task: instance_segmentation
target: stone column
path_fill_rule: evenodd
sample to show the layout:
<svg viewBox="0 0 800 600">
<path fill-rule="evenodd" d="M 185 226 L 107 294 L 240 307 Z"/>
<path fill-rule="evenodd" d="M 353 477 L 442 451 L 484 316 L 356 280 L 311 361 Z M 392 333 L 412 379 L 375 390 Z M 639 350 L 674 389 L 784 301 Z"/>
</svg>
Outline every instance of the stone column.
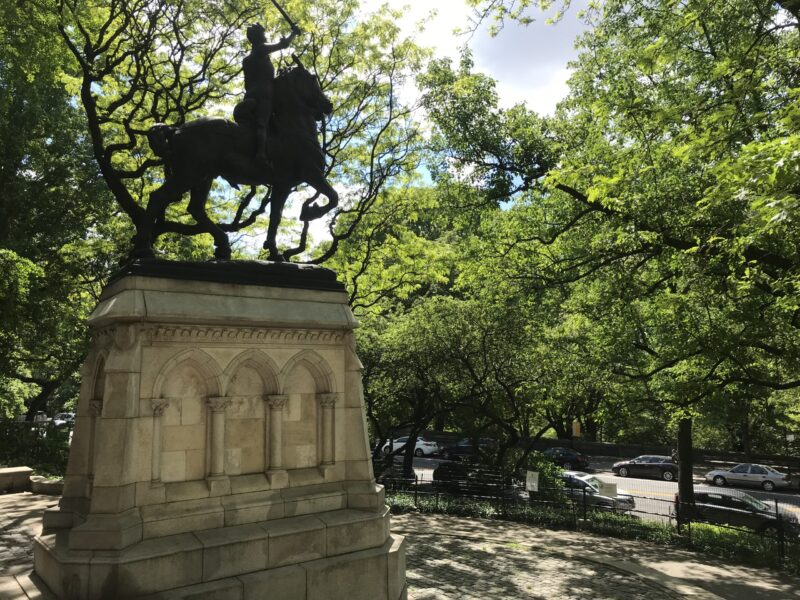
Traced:
<svg viewBox="0 0 800 600">
<path fill-rule="evenodd" d="M 161 471 L 162 431 L 162 419 L 164 411 L 169 405 L 168 399 L 153 399 L 151 403 L 153 411 L 152 440 L 151 473 L 151 483 L 160 483 Z"/>
<path fill-rule="evenodd" d="M 270 430 L 269 441 L 269 471 L 278 471 L 282 470 L 282 447 L 283 409 L 288 399 L 288 395 L 271 395 L 267 397 L 267 403 L 270 409 L 269 414 Z"/>
<path fill-rule="evenodd" d="M 335 460 L 334 445 L 335 447 L 334 409 L 337 398 L 337 394 L 333 393 L 324 393 L 317 396 L 322 412 L 321 424 L 322 462 L 323 465 L 333 464 Z"/>
<path fill-rule="evenodd" d="M 210 411 L 210 456 L 209 475 L 211 478 L 224 476 L 224 462 L 225 410 L 231 403 L 230 399 L 222 397 L 214 397 L 206 399 L 206 404 Z"/>
</svg>

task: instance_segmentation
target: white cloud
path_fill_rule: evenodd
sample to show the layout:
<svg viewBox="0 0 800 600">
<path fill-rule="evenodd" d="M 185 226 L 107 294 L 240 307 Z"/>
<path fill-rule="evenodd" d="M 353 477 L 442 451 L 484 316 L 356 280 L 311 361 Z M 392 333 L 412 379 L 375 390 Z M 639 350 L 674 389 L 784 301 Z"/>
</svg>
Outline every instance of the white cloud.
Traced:
<svg viewBox="0 0 800 600">
<path fill-rule="evenodd" d="M 461 47 L 467 44 L 472 51 L 476 70 L 496 79 L 501 106 L 506 107 L 522 102 L 538 112 L 548 114 L 553 112 L 556 105 L 567 93 L 567 81 L 570 72 L 566 64 L 577 56 L 574 47 L 575 39 L 585 28 L 576 15 L 586 4 L 586 0 L 577 0 L 561 21 L 551 25 L 546 22 L 549 15 L 533 14 L 535 21 L 526 27 L 509 21 L 496 37 L 490 36 L 485 25 L 470 35 L 454 33 L 458 29 L 467 30 L 471 11 L 464 0 L 440 0 L 433 5 L 425 0 L 411 0 L 405 6 L 400 24 L 405 34 L 413 36 L 419 44 L 433 48 L 436 56 L 458 59 Z M 381 0 L 362 0 L 362 5 L 367 12 L 375 10 L 385 2 Z M 405 92 L 406 97 L 413 97 L 414 92 L 410 89 Z"/>
</svg>

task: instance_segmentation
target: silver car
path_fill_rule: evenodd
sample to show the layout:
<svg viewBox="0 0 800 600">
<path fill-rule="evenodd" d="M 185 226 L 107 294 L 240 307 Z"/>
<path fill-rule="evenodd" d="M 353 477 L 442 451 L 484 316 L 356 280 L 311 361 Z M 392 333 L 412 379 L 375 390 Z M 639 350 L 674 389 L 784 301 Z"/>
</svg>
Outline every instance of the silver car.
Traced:
<svg viewBox="0 0 800 600">
<path fill-rule="evenodd" d="M 788 488 L 791 482 L 789 476 L 779 472 L 769 466 L 749 463 L 741 463 L 727 470 L 722 469 L 712 470 L 704 476 L 706 480 L 718 486 L 745 486 L 760 487 L 765 491 L 770 492 L 778 488 Z"/>
<path fill-rule="evenodd" d="M 585 501 L 588 506 L 621 512 L 631 511 L 635 509 L 635 501 L 633 496 L 625 490 L 618 490 L 614 497 L 601 493 L 603 482 L 594 476 L 575 471 L 563 471 L 562 480 L 564 484 L 564 492 L 578 503 Z"/>
</svg>

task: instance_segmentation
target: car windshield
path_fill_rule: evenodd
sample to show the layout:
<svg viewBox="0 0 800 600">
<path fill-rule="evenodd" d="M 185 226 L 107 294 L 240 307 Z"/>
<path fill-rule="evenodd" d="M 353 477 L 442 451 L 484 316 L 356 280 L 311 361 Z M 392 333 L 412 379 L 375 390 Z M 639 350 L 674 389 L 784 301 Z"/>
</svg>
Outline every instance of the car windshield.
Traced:
<svg viewBox="0 0 800 600">
<path fill-rule="evenodd" d="M 781 473 L 773 468 L 768 466 L 764 466 L 763 468 L 767 470 L 769 473 L 776 474 L 780 475 Z"/>
<path fill-rule="evenodd" d="M 764 511 L 769 510 L 769 506 L 765 503 L 750 495 L 742 493 L 741 495 L 736 494 L 738 498 L 746 503 L 751 506 L 759 510 Z"/>
<path fill-rule="evenodd" d="M 597 477 L 591 476 L 587 476 L 582 479 L 598 492 L 600 491 L 600 487 L 602 483 Z"/>
</svg>

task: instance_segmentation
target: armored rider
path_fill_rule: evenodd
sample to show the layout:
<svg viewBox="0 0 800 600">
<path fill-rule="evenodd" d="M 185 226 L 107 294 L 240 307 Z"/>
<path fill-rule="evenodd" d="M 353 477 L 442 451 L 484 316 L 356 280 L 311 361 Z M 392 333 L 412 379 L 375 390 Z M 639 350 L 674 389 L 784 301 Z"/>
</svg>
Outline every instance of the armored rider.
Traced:
<svg viewBox="0 0 800 600">
<path fill-rule="evenodd" d="M 245 85 L 245 100 L 251 99 L 255 101 L 256 129 L 256 159 L 263 163 L 267 163 L 267 135 L 273 104 L 273 96 L 275 72 L 269 55 L 273 52 L 287 48 L 291 42 L 301 31 L 293 24 L 291 34 L 274 44 L 267 44 L 263 26 L 257 23 L 247 27 L 247 38 L 252 46 L 251 52 L 243 59 L 243 65 Z"/>
</svg>

